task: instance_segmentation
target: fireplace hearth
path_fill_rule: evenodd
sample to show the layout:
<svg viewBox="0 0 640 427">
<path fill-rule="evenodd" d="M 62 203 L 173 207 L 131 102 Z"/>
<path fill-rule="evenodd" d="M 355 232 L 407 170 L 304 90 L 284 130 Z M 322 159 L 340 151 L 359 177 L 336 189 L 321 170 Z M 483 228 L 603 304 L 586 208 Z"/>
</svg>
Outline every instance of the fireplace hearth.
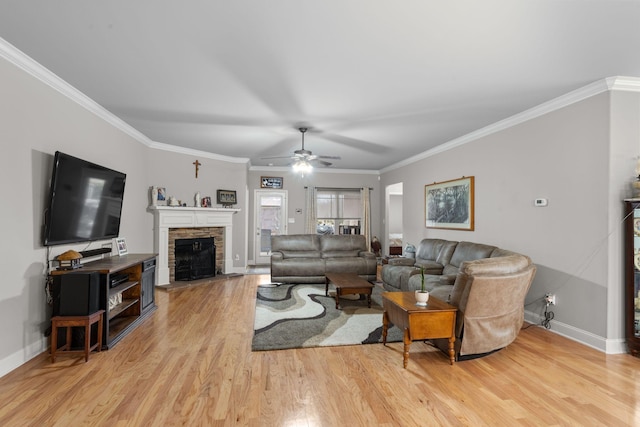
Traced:
<svg viewBox="0 0 640 427">
<path fill-rule="evenodd" d="M 198 238 L 176 239 L 174 252 L 175 256 L 175 281 L 187 281 L 216 276 L 216 249 L 214 237 L 207 238 Z"/>
</svg>

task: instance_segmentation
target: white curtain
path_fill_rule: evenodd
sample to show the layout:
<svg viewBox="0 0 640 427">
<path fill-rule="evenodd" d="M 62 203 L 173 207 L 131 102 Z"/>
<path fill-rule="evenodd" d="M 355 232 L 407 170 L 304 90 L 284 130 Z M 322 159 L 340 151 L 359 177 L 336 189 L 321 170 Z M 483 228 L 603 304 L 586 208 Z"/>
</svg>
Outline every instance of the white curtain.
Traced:
<svg viewBox="0 0 640 427">
<path fill-rule="evenodd" d="M 365 237 L 367 244 L 368 250 L 371 251 L 371 217 L 370 194 L 370 189 L 367 187 L 361 189 L 362 213 L 362 219 L 361 232 Z"/>
<path fill-rule="evenodd" d="M 312 186 L 308 186 L 306 191 L 305 210 L 305 234 L 316 234 L 317 219 L 316 214 L 316 188 Z"/>
</svg>

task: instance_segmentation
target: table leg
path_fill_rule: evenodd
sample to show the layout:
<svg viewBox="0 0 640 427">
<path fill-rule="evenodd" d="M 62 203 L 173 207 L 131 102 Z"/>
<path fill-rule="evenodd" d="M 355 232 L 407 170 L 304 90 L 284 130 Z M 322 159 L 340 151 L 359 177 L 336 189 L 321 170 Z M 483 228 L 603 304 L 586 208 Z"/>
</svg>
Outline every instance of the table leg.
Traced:
<svg viewBox="0 0 640 427">
<path fill-rule="evenodd" d="M 409 352 L 411 342 L 409 330 L 408 328 L 405 328 L 404 333 L 404 347 L 403 362 L 403 366 L 406 370 L 407 364 L 408 366 Z"/>
<path fill-rule="evenodd" d="M 448 347 L 450 359 L 450 364 L 453 365 L 455 360 L 455 352 L 454 348 L 455 336 L 453 336 L 449 338 L 449 343 Z"/>
<path fill-rule="evenodd" d="M 382 342 L 386 347 L 386 342 L 388 329 L 388 325 L 389 321 L 387 312 L 386 309 L 383 313 L 383 321 L 382 338 Z"/>
<path fill-rule="evenodd" d="M 52 363 L 55 363 L 56 354 L 57 346 L 57 327 L 54 323 L 52 330 L 51 337 L 51 355 Z"/>
<path fill-rule="evenodd" d="M 328 296 L 329 283 L 329 279 L 327 278 L 325 278 L 325 296 Z"/>
<path fill-rule="evenodd" d="M 368 308 L 371 308 L 371 293 L 369 293 L 367 294 Z"/>
<path fill-rule="evenodd" d="M 337 311 L 339 308 L 339 299 L 341 292 L 341 288 L 337 287 L 336 289 L 335 298 L 335 303 L 336 301 L 335 307 Z"/>
<path fill-rule="evenodd" d="M 87 325 L 85 327 L 85 342 L 84 346 L 85 352 L 85 362 L 88 362 L 91 344 L 91 323 L 87 321 Z"/>
</svg>

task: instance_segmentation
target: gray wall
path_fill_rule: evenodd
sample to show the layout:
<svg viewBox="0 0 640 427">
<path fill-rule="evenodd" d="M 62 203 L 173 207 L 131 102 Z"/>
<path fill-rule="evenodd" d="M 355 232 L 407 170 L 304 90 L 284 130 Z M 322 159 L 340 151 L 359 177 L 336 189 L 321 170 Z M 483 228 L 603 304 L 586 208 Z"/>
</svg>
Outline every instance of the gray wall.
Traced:
<svg viewBox="0 0 640 427">
<path fill-rule="evenodd" d="M 628 186 L 633 174 L 638 153 L 640 118 L 637 93 L 613 93 L 605 92 L 414 163 L 382 174 L 382 185 L 404 182 L 403 234 L 417 240 L 427 237 L 470 241 L 490 244 L 520 252 L 531 257 L 538 266 L 537 275 L 526 300 L 527 317 L 537 322 L 543 310 L 541 299 L 546 291 L 558 294 L 552 329 L 603 350 L 620 351 L 624 335 L 622 324 L 622 282 L 620 248 L 622 198 L 629 196 Z M 475 176 L 475 232 L 427 229 L 424 223 L 424 184 L 459 178 L 463 176 Z M 540 197 L 549 199 L 549 207 L 534 207 L 533 200 Z M 619 117 L 611 121 L 611 112 Z"/>
<path fill-rule="evenodd" d="M 0 376 L 47 349 L 43 333 L 49 326 L 48 317 L 49 309 L 45 301 L 44 287 L 47 268 L 47 251 L 41 244 L 43 212 L 47 202 L 53 154 L 57 150 L 127 173 L 121 234 L 126 237 L 130 252 L 151 252 L 153 248 L 150 220 L 145 212 L 146 206 L 148 163 L 144 160 L 148 152 L 146 147 L 55 90 L 5 60 L 0 58 L 0 139 L 2 146 L 0 161 L 0 179 L 3 183 L 3 200 L 0 219 L 3 225 L 3 233 L 0 245 L 0 268 L 3 272 L 0 296 Z M 78 250 L 89 249 L 86 245 L 54 246 L 49 255 L 49 260 L 70 248 Z M 90 248 L 100 247 L 101 243 L 93 243 Z"/>
<path fill-rule="evenodd" d="M 253 231 L 255 208 L 253 207 L 254 191 L 260 188 L 260 176 L 274 176 L 283 177 L 283 190 L 287 190 L 288 198 L 288 217 L 294 219 L 295 223 L 289 223 L 288 234 L 299 234 L 304 233 L 305 201 L 305 187 L 310 186 L 320 187 L 359 188 L 368 187 L 374 189 L 370 192 L 372 217 L 371 221 L 372 235 L 380 235 L 381 225 L 381 195 L 379 178 L 377 173 L 370 172 L 360 173 L 346 173 L 341 171 L 316 169 L 313 173 L 302 177 L 293 173 L 289 170 L 283 170 L 276 172 L 272 169 L 265 169 L 255 168 L 248 173 L 248 197 L 251 205 L 248 214 L 248 228 Z M 253 258 L 255 239 L 255 233 L 248 233 L 248 257 L 251 262 Z M 300 209 L 302 213 L 296 213 L 296 209 Z"/>
<path fill-rule="evenodd" d="M 238 204 L 233 206 L 242 210 L 233 217 L 233 255 L 238 254 L 240 259 L 233 262 L 233 269 L 243 272 L 247 261 L 244 257 L 247 227 L 245 226 L 248 203 L 246 196 L 247 170 L 247 163 L 233 163 L 212 158 L 203 153 L 199 155 L 193 154 L 183 154 L 178 151 L 168 151 L 164 149 L 149 149 L 146 160 L 150 166 L 147 181 L 150 186 L 165 187 L 168 196 L 173 196 L 190 206 L 194 206 L 196 192 L 200 192 L 200 197 L 209 196 L 216 207 L 216 191 L 220 189 L 236 191 Z M 197 159 L 201 163 L 197 179 L 195 176 L 195 168 L 194 163 Z M 149 216 L 153 222 L 153 215 L 149 213 Z"/>
</svg>

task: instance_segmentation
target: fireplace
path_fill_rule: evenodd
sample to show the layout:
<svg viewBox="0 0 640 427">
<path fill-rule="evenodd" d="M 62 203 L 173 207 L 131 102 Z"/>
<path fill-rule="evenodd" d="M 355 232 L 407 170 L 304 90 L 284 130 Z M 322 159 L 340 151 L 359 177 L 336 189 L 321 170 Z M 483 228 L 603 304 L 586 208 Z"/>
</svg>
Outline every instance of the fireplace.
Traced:
<svg viewBox="0 0 640 427">
<path fill-rule="evenodd" d="M 176 239 L 174 252 L 175 256 L 175 280 L 180 281 L 186 281 L 210 277 L 214 277 L 216 273 L 216 253 L 215 240 L 212 236 L 207 238 Z"/>
<path fill-rule="evenodd" d="M 217 272 L 228 273 L 234 271 L 233 260 L 232 234 L 233 216 L 238 213 L 241 209 L 225 208 L 206 208 L 184 207 L 152 206 L 148 210 L 154 214 L 154 249 L 158 255 L 158 262 L 156 271 L 157 277 L 157 285 L 169 284 L 174 278 L 175 267 L 174 248 L 175 239 L 213 237 L 215 238 Z"/>
</svg>

